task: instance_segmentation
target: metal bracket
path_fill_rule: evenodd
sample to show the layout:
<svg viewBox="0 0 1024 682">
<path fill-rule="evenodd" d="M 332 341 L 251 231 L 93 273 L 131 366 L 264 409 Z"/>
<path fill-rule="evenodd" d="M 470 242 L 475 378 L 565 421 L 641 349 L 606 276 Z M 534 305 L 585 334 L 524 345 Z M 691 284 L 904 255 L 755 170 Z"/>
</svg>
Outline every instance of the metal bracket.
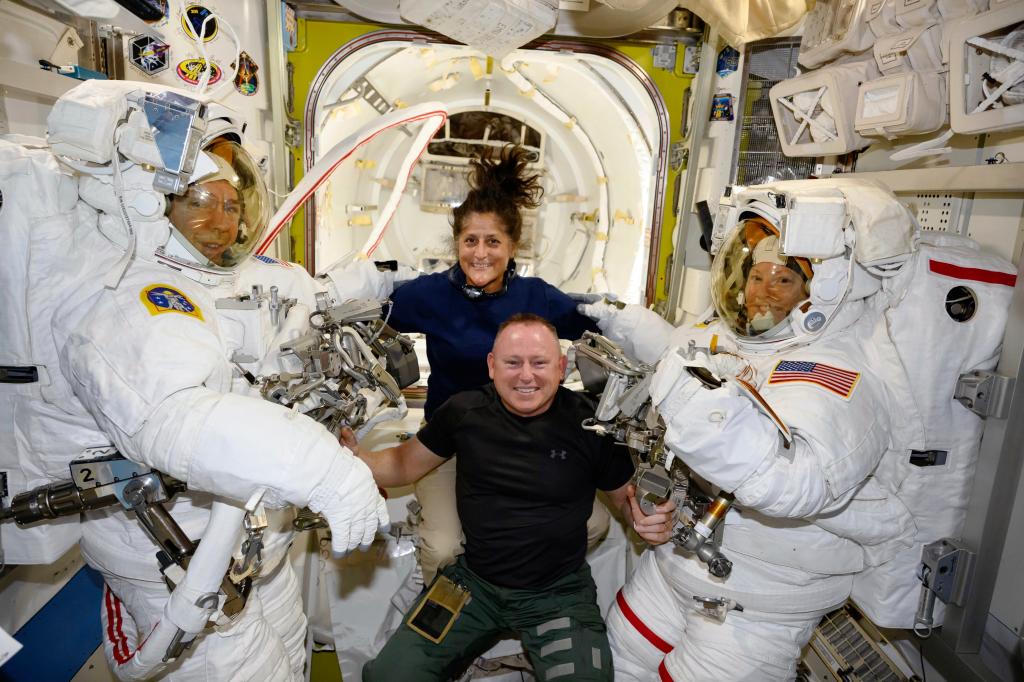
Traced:
<svg viewBox="0 0 1024 682">
<path fill-rule="evenodd" d="M 297 120 L 289 119 L 285 125 L 284 136 L 285 143 L 288 147 L 297 148 L 301 147 L 303 142 L 302 137 L 302 128 L 301 123 Z"/>
<path fill-rule="evenodd" d="M 959 376 L 953 398 L 971 410 L 982 417 L 1005 418 L 1008 414 L 1010 398 L 1014 385 L 1014 379 L 984 370 L 976 370 Z"/>
<path fill-rule="evenodd" d="M 659 69 L 671 71 L 675 69 L 677 54 L 677 46 L 674 42 L 670 44 L 659 44 L 651 49 L 654 67 Z"/>
<path fill-rule="evenodd" d="M 674 172 L 679 170 L 688 162 L 689 151 L 687 143 L 684 139 L 673 143 L 670 148 L 670 158 L 669 163 L 670 167 Z"/>
<path fill-rule="evenodd" d="M 935 594 L 938 599 L 947 604 L 962 606 L 972 572 L 975 554 L 964 546 L 960 541 L 950 538 L 945 538 L 924 546 L 922 553 L 922 573 L 928 573 L 924 576 L 926 585 Z"/>
</svg>

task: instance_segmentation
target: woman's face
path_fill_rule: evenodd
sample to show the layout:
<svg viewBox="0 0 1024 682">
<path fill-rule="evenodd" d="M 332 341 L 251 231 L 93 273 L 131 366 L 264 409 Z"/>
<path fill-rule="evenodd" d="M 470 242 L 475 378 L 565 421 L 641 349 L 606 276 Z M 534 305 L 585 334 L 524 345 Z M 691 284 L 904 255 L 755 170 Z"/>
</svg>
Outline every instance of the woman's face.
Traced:
<svg viewBox="0 0 1024 682">
<path fill-rule="evenodd" d="M 469 284 L 488 293 L 494 293 L 500 290 L 503 284 L 503 276 L 516 247 L 507 233 L 504 223 L 493 213 L 468 213 L 464 219 L 457 246 L 459 264 Z"/>
<path fill-rule="evenodd" d="M 791 269 L 785 266 L 768 262 L 762 262 L 754 265 L 749 273 L 745 288 L 745 302 L 748 320 L 756 327 L 762 324 L 765 330 L 781 322 L 799 302 L 805 298 L 804 279 Z"/>
<path fill-rule="evenodd" d="M 223 255 L 237 240 L 241 216 L 241 205 L 238 199 L 238 192 L 224 179 L 192 186 L 183 197 L 173 197 L 168 218 L 190 243 L 214 264 L 222 265 Z"/>
</svg>

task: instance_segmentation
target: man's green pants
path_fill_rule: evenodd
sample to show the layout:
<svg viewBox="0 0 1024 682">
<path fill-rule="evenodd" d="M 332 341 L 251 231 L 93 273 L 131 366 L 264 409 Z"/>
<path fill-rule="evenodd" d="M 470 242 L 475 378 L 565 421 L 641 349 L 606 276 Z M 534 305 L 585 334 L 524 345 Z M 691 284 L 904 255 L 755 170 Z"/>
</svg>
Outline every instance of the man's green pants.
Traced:
<svg viewBox="0 0 1024 682">
<path fill-rule="evenodd" d="M 460 674 L 472 661 L 510 633 L 518 634 L 531 661 L 537 680 L 579 680 L 612 681 L 613 671 L 605 625 L 596 602 L 596 590 L 588 564 L 584 562 L 579 570 L 540 590 L 511 589 L 499 587 L 484 580 L 468 569 L 462 557 L 439 573 L 470 589 L 470 599 L 441 643 L 435 644 L 409 628 L 406 622 L 425 595 L 407 613 L 402 624 L 375 659 L 367 663 L 362 672 L 365 682 L 443 681 Z"/>
</svg>

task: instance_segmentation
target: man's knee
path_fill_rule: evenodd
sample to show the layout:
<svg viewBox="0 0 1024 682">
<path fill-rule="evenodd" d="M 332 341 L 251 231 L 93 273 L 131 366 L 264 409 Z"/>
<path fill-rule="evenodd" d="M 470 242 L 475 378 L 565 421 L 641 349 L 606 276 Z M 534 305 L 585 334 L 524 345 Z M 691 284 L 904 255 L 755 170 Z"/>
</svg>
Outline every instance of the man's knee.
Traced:
<svg viewBox="0 0 1024 682">
<path fill-rule="evenodd" d="M 418 529 L 419 537 L 419 559 L 425 583 L 429 584 L 440 568 L 453 563 L 455 557 L 463 552 L 462 544 L 463 538 L 461 523 L 458 515 L 455 497 L 455 463 L 453 458 L 417 482 L 415 489 L 418 500 L 422 508 L 422 519 Z"/>
<path fill-rule="evenodd" d="M 432 582 L 437 573 L 443 568 L 454 563 L 456 556 L 463 553 L 461 528 L 454 529 L 454 533 L 450 532 L 426 532 L 421 527 L 420 532 L 420 541 L 418 549 L 418 556 L 423 575 L 424 583 L 428 585 Z"/>
<path fill-rule="evenodd" d="M 587 549 L 591 549 L 607 536 L 610 526 L 610 514 L 602 501 L 595 497 L 592 513 L 587 522 Z"/>
</svg>

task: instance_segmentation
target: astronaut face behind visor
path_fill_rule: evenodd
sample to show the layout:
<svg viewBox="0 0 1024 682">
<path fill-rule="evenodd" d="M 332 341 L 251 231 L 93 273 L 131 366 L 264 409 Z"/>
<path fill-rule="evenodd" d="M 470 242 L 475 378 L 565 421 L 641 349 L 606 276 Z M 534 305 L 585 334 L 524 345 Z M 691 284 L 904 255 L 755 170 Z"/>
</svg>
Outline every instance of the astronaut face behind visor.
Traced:
<svg viewBox="0 0 1024 682">
<path fill-rule="evenodd" d="M 168 255 L 176 256 L 176 260 L 192 260 L 198 265 L 229 270 L 246 259 L 256 246 L 267 222 L 268 204 L 266 188 L 255 164 L 245 150 L 236 143 L 222 139 L 216 141 L 205 149 L 196 165 L 195 179 L 183 196 L 169 196 L 167 216 L 173 228 L 172 237 L 179 249 L 168 249 Z"/>
<path fill-rule="evenodd" d="M 719 315 L 740 338 L 759 337 L 778 341 L 793 336 L 790 313 L 808 298 L 810 281 L 814 274 L 807 259 L 788 257 L 781 253 L 778 230 L 766 220 L 755 216 L 741 221 L 723 245 L 712 266 L 712 297 Z"/>
</svg>

